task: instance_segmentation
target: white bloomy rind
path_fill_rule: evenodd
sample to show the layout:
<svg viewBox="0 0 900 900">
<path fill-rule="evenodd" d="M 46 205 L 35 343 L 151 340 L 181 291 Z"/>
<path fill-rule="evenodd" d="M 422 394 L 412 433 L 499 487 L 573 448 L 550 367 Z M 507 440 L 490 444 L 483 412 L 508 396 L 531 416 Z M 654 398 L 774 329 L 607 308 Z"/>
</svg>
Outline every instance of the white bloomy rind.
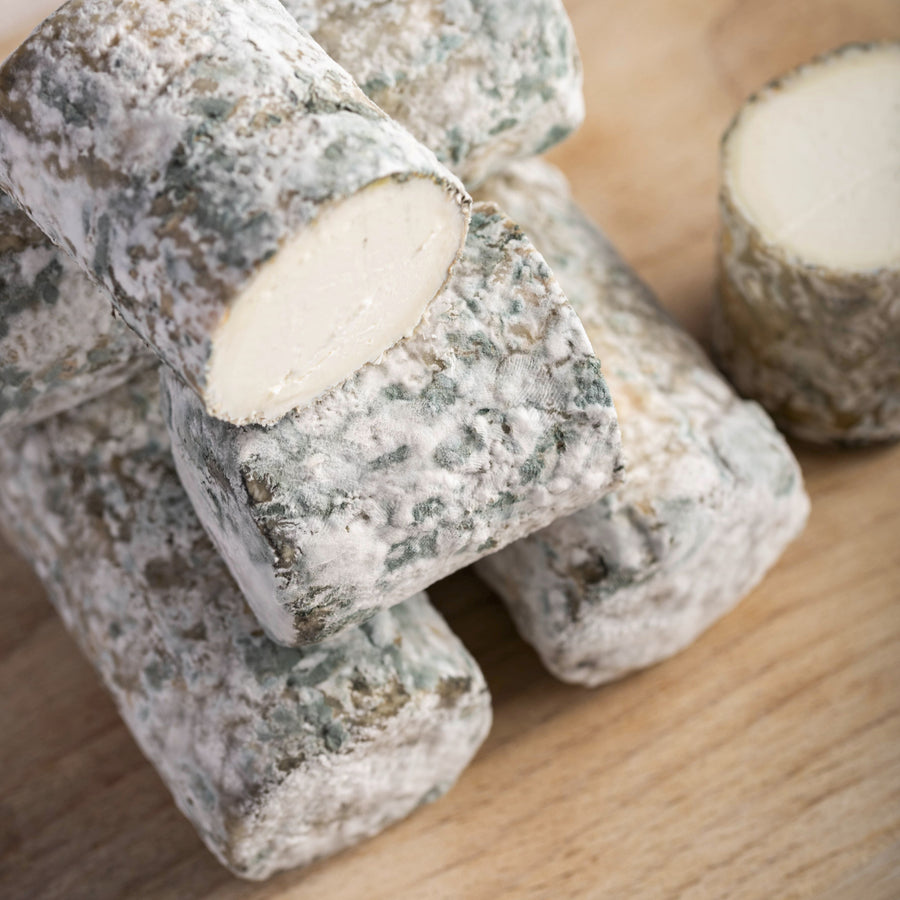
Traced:
<svg viewBox="0 0 900 900">
<path fill-rule="evenodd" d="M 760 401 L 787 432 L 815 442 L 863 442 L 900 438 L 900 43 L 847 46 L 804 66 L 763 89 L 744 106 L 724 138 L 722 149 L 721 232 L 720 254 L 721 288 L 714 321 L 714 344 L 719 361 L 741 392 Z"/>
<path fill-rule="evenodd" d="M 232 422 L 270 422 L 336 384 L 410 332 L 444 282 L 466 236 L 469 200 L 461 184 L 427 149 L 368 100 L 349 75 L 332 60 L 275 0 L 73 0 L 46 20 L 0 70 L 0 181 L 45 232 L 109 290 L 124 319 L 203 397 L 209 412 Z M 348 276 L 336 282 L 333 267 L 323 274 L 320 255 L 344 261 Z M 228 316 L 244 324 L 260 317 L 237 337 Z M 351 339 L 359 327 L 367 332 L 362 342 Z"/>
<path fill-rule="evenodd" d="M 345 68 L 379 107 L 407 128 L 468 184 L 476 184 L 511 160 L 543 153 L 575 130 L 584 120 L 582 70 L 573 30 L 561 0 L 364 0 L 281 0 L 287 8 L 335 61 Z"/>
<path fill-rule="evenodd" d="M 275 640 L 289 645 L 311 643 L 365 619 L 489 553 L 599 498 L 619 481 L 622 469 L 618 428 L 609 393 L 583 327 L 543 260 L 515 225 L 492 206 L 476 206 L 466 247 L 444 291 L 430 306 L 417 332 L 312 405 L 296 411 L 271 428 L 230 426 L 206 415 L 195 395 L 170 373 L 164 372 L 164 405 L 179 473 L 199 515 L 265 628 Z"/>
<path fill-rule="evenodd" d="M 326 856 L 379 831 L 447 790 L 471 759 L 491 726 L 488 690 L 477 665 L 421 595 L 330 641 L 302 651 L 280 648 L 264 636 L 194 514 L 175 473 L 159 411 L 156 372 L 141 380 L 28 431 L 19 431 L 0 442 L 0 521 L 22 553 L 34 564 L 64 622 L 102 678 L 137 741 L 211 851 L 238 876 L 255 879 Z"/>
<path fill-rule="evenodd" d="M 764 412 L 755 404 L 741 401 L 712 367 L 696 343 L 667 317 L 654 298 L 573 202 L 564 176 L 543 162 L 521 163 L 486 184 L 480 196 L 500 202 L 521 224 L 545 256 L 581 318 L 597 353 L 617 408 L 627 469 L 625 483 L 604 499 L 479 562 L 476 570 L 502 595 L 523 636 L 535 646 L 548 668 L 562 680 L 589 685 L 601 684 L 657 662 L 683 649 L 757 584 L 804 525 L 809 507 L 797 461 Z"/>
<path fill-rule="evenodd" d="M 7 195 L 0 192 L 0 429 L 29 425 L 105 393 L 152 365 L 156 358 L 121 321 L 115 318 L 105 292 L 93 285 L 73 261 L 55 247 Z"/>
</svg>

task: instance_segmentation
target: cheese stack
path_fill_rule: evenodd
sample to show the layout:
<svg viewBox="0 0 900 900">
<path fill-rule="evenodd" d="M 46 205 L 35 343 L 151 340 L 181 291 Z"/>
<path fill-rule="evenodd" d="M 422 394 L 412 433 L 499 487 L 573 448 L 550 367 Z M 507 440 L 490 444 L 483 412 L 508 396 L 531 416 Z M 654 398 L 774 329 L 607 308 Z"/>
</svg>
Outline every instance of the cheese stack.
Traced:
<svg viewBox="0 0 900 900">
<path fill-rule="evenodd" d="M 9 537 L 34 564 L 65 622 L 105 681 L 138 742 L 214 854 L 237 874 L 254 879 L 332 853 L 388 825 L 450 787 L 490 727 L 490 702 L 481 672 L 418 591 L 440 577 L 605 494 L 622 476 L 616 411 L 587 336 L 542 257 L 509 219 L 490 204 L 476 207 L 455 175 L 398 123 L 385 115 L 275 0 L 72 0 L 39 28 L 0 71 L 0 180 L 5 220 L 2 366 L 13 373 L 1 394 L 0 503 Z M 568 22 L 557 0 L 539 0 L 516 16 L 496 1 L 453 11 L 429 37 L 434 54 L 393 29 L 397 72 L 366 49 L 384 29 L 385 4 L 372 4 L 359 36 L 335 49 L 346 62 L 368 67 L 367 88 L 467 178 L 477 179 L 564 136 L 581 118 L 580 69 Z M 322 2 L 307 10 L 324 41 L 348 15 L 348 4 Z M 492 99 L 464 124 L 453 117 L 481 91 Z M 420 4 L 398 5 L 390 15 L 420 16 Z M 516 65 L 497 64 L 500 47 Z M 484 79 L 472 71 L 490 56 Z"/>
<path fill-rule="evenodd" d="M 541 258 L 509 221 L 484 209 L 466 241 L 471 201 L 459 182 L 415 139 L 377 109 L 274 0 L 212 0 L 208 3 L 74 0 L 45 22 L 3 67 L 0 103 L 0 182 L 110 295 L 118 311 L 168 365 L 166 392 L 180 474 L 203 522 L 270 636 L 291 647 L 320 640 L 410 596 L 442 577 L 605 494 L 621 476 L 619 436 L 612 402 L 583 328 Z"/>
<path fill-rule="evenodd" d="M 475 753 L 491 722 L 484 677 L 420 592 L 472 561 L 505 598 L 521 630 L 560 678 L 595 685 L 681 649 L 756 583 L 804 523 L 808 505 L 796 461 L 761 409 L 738 400 L 570 201 L 564 179 L 541 162 L 510 162 L 539 153 L 571 131 L 583 117 L 578 55 L 560 0 L 442 2 L 426 0 L 69 0 L 0 69 L 0 220 L 7 228 L 0 250 L 0 371 L 9 373 L 0 396 L 0 506 L 11 538 L 37 569 L 66 624 L 99 671 L 139 743 L 213 853 L 238 875 L 256 879 L 334 852 L 388 825 L 449 787 Z M 625 418 L 631 479 L 626 485 L 615 397 Z M 459 178 L 484 188 L 476 204 Z M 611 396 L 595 347 L 616 391 Z"/>
</svg>

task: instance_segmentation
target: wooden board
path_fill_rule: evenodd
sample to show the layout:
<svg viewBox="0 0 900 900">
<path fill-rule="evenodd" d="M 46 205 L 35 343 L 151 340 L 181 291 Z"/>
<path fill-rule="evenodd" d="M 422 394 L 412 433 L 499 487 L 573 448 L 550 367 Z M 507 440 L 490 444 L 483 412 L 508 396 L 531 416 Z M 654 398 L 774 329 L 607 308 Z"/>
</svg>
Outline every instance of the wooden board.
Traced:
<svg viewBox="0 0 900 900">
<path fill-rule="evenodd" d="M 518 640 L 498 603 L 466 572 L 437 587 L 433 595 L 484 667 L 496 700 L 496 725 L 482 753 L 450 796 L 365 845 L 319 865 L 254 886 L 233 879 L 208 855 L 134 745 L 97 680 L 65 634 L 26 566 L 0 545 L 0 896 L 7 898 L 367 898 L 740 898 L 887 899 L 900 897 L 900 447 L 844 453 L 798 448 L 814 502 L 810 528 L 753 596 L 679 658 L 594 693 L 557 684 L 543 672 L 532 652 Z M 844 41 L 900 35 L 900 2 L 886 0 L 571 0 L 570 6 L 585 58 L 590 122 L 555 157 L 571 175 L 581 200 L 682 320 L 701 335 L 712 295 L 717 139 L 742 97 L 781 70 Z M 12 7 L 27 0 L 2 0 L 1 26 Z M 11 43 L 0 34 L 0 56 Z"/>
</svg>

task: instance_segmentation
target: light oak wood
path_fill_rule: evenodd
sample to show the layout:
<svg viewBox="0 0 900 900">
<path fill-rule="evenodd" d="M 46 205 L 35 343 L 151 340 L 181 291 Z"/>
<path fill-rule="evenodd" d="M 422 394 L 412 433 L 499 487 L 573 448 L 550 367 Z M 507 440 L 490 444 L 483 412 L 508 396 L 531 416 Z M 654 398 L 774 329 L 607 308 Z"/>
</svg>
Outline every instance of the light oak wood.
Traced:
<svg viewBox="0 0 900 900">
<path fill-rule="evenodd" d="M 26 565 L 0 546 L 0 896 L 6 898 L 349 898 L 742 898 L 879 899 L 900 898 L 900 447 L 845 453 L 798 448 L 814 503 L 809 529 L 755 593 L 689 650 L 664 665 L 593 693 L 560 685 L 543 672 L 532 652 L 517 639 L 499 604 L 466 572 L 437 587 L 433 595 L 484 667 L 496 700 L 496 727 L 482 752 L 450 796 L 356 850 L 261 886 L 234 880 L 207 854 L 126 732 L 98 681 L 65 634 Z M 583 132 L 553 155 L 572 176 L 578 196 L 674 312 L 701 335 L 712 296 L 717 140 L 742 98 L 774 74 L 840 42 L 900 35 L 900 4 L 895 0 L 571 0 L 570 7 L 585 57 L 589 120 Z"/>
</svg>

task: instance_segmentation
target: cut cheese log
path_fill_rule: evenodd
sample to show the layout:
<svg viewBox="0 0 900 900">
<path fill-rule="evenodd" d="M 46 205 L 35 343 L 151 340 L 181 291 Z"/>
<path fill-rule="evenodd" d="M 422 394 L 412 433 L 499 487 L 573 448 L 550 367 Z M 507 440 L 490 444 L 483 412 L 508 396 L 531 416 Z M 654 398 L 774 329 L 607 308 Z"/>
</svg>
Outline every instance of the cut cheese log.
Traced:
<svg viewBox="0 0 900 900">
<path fill-rule="evenodd" d="M 32 561 L 67 626 L 102 677 L 136 739 L 212 852 L 236 874 L 254 879 L 325 856 L 374 833 L 449 789 L 488 732 L 491 717 L 488 691 L 478 666 L 421 595 L 328 642 L 306 651 L 288 650 L 271 643 L 263 634 L 195 516 L 176 476 L 159 410 L 157 374 L 152 372 L 129 386 L 0 443 L 0 506 L 3 524 L 24 555 Z"/>
<path fill-rule="evenodd" d="M 475 184 L 512 159 L 542 153 L 579 127 L 584 117 L 581 65 L 572 28 L 561 0 L 463 0 L 459 2 L 433 0 L 282 0 L 285 6 L 339 64 L 346 68 L 372 100 L 436 152 L 437 156 L 469 184 Z"/>
<path fill-rule="evenodd" d="M 48 19 L 10 58 L 0 72 L 0 181 L 45 232 L 109 290 L 123 317 L 200 395 L 210 413 L 232 422 L 271 422 L 337 384 L 413 330 L 447 276 L 465 238 L 470 201 L 459 183 L 424 146 L 380 111 L 275 0 L 73 0 Z"/>
<path fill-rule="evenodd" d="M 667 318 L 652 296 L 572 201 L 563 175 L 542 162 L 521 163 L 484 187 L 483 195 L 496 199 L 521 222 L 554 269 L 598 352 L 619 413 L 627 471 L 625 484 L 603 500 L 480 562 L 477 570 L 505 600 L 523 636 L 535 646 L 548 668 L 563 680 L 594 686 L 657 662 L 684 648 L 716 619 L 731 609 L 761 578 L 803 526 L 809 509 L 798 464 L 764 412 L 755 404 L 741 401 L 711 366 L 695 343 Z"/>
<path fill-rule="evenodd" d="M 295 412 L 271 428 L 229 426 L 205 415 L 195 395 L 166 372 L 164 404 L 179 472 L 198 513 L 268 633 L 284 644 L 311 643 L 363 620 L 487 554 L 602 496 L 619 479 L 622 468 L 618 427 L 605 382 L 582 326 L 544 262 L 520 231 L 492 206 L 476 207 L 466 248 L 448 286 L 430 308 L 418 332 L 313 405 Z"/>
<path fill-rule="evenodd" d="M 0 428 L 29 425 L 105 393 L 152 365 L 155 358 L 141 341 L 113 314 L 106 294 L 91 283 L 72 260 L 55 247 L 7 195 L 0 193 Z"/>
<path fill-rule="evenodd" d="M 714 347 L 720 364 L 743 394 L 759 400 L 787 432 L 810 441 L 858 443 L 900 438 L 900 43 L 846 47 L 819 59 L 765 88 L 747 103 L 727 133 L 722 147 L 721 234 L 720 250 L 721 290 L 714 320 Z"/>
<path fill-rule="evenodd" d="M 338 63 L 345 67 L 375 102 L 436 152 L 437 157 L 466 180 L 476 182 L 513 158 L 542 152 L 580 125 L 584 114 L 581 67 L 570 23 L 560 0 L 534 0 L 516 5 L 514 13 L 498 0 L 449 5 L 429 0 L 360 3 L 356 0 L 284 0 L 284 5 Z M 77 274 L 78 268 L 49 242 L 9 200 L 0 195 L 0 372 L 0 425 L 28 424 L 76 405 L 120 384 L 152 359 L 124 323 L 110 316 L 107 295 Z"/>
</svg>

